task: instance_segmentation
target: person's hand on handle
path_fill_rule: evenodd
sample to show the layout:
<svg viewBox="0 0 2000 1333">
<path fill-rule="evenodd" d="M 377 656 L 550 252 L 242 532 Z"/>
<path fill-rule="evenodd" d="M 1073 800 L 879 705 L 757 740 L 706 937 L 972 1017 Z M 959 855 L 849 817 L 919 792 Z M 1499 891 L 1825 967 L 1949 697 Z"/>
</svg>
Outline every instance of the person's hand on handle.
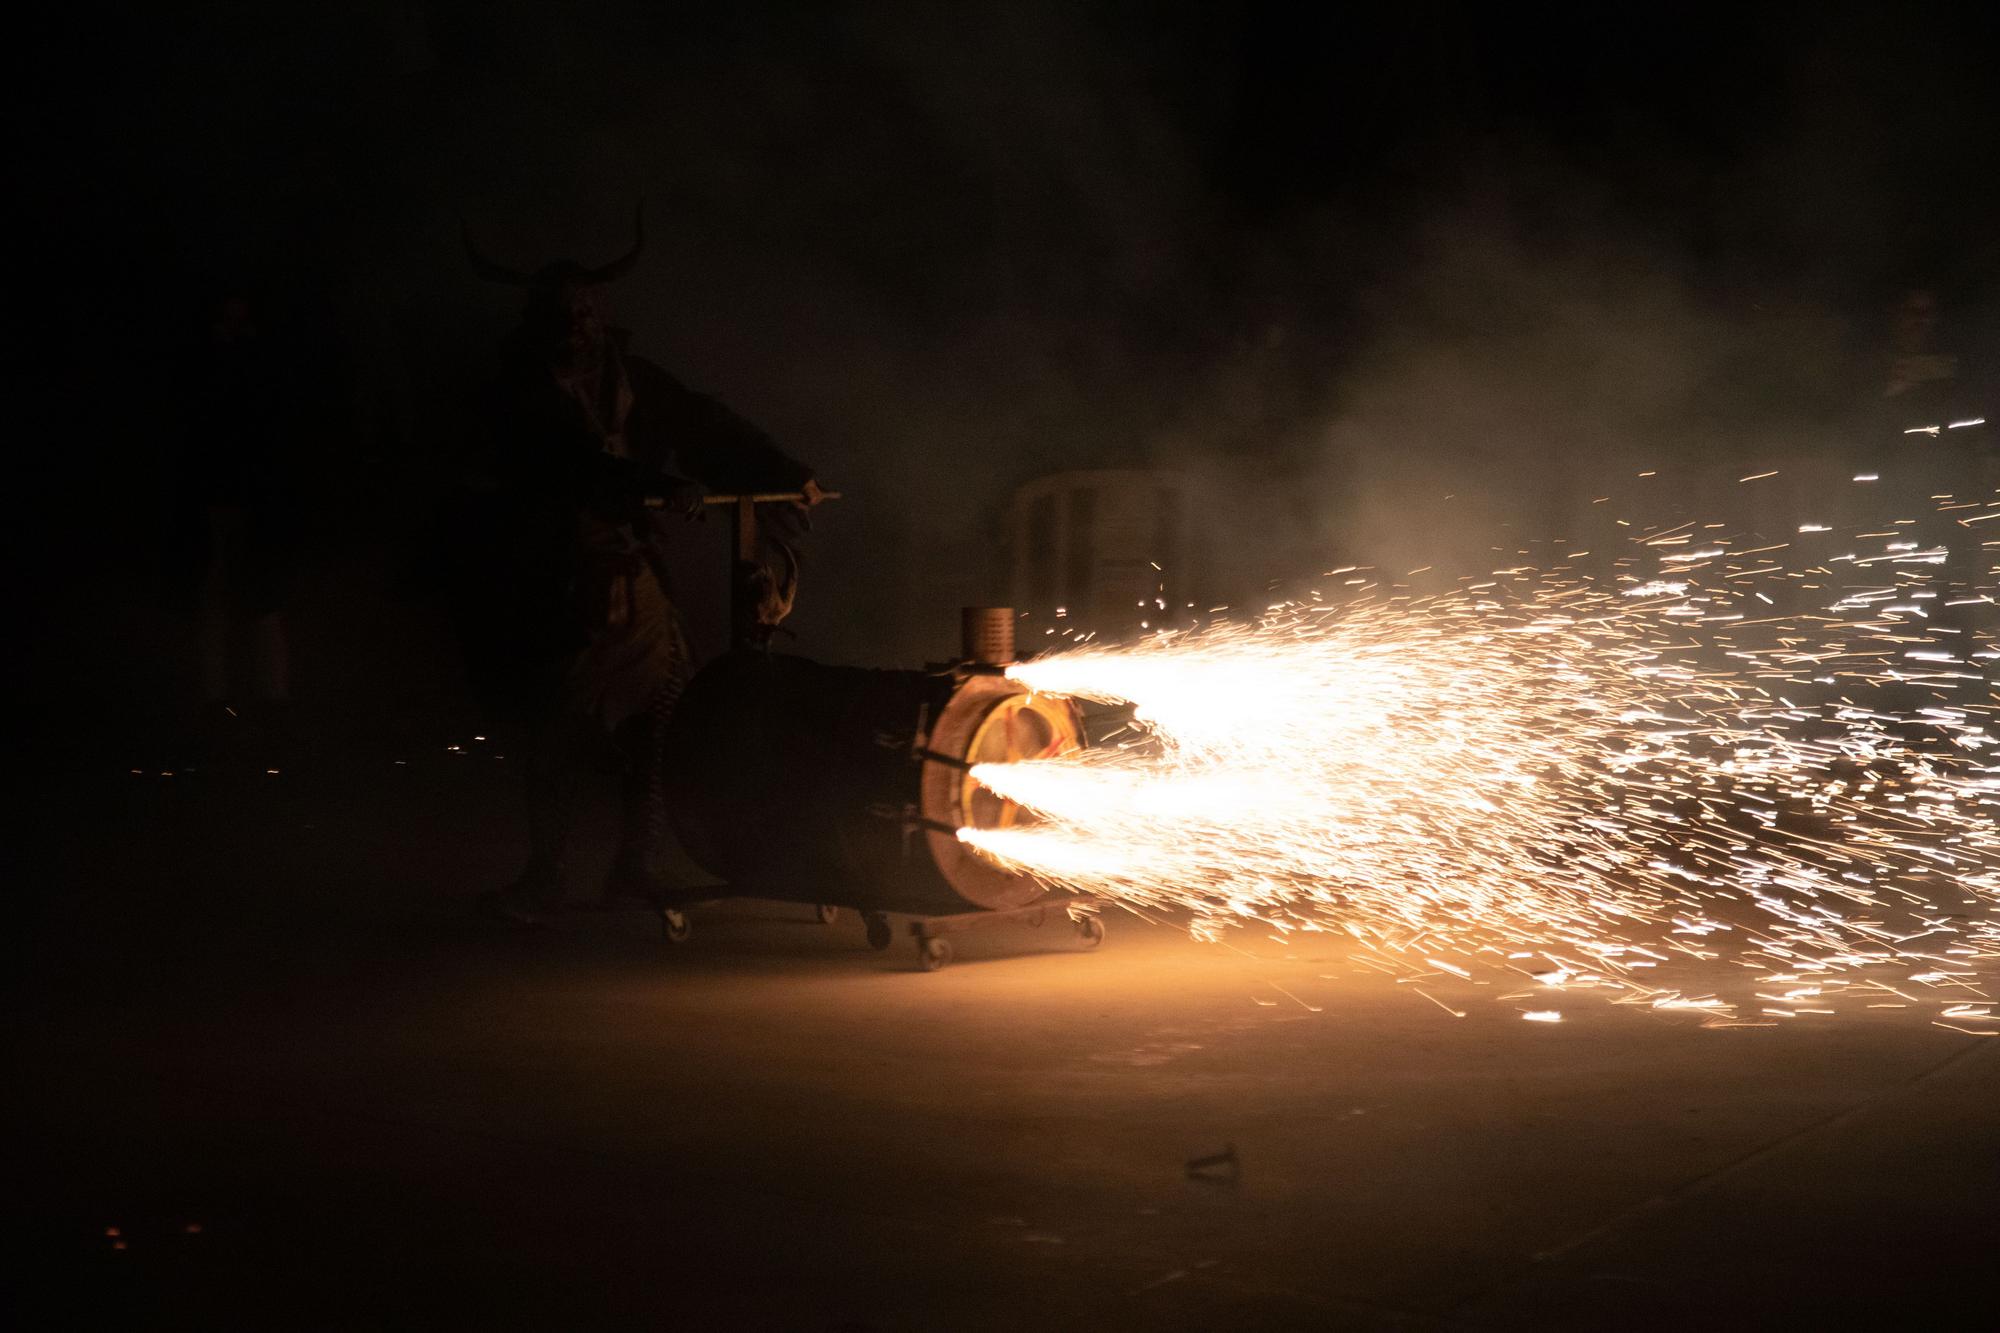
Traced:
<svg viewBox="0 0 2000 1333">
<path fill-rule="evenodd" d="M 688 517 L 699 517 L 703 512 L 705 491 L 698 483 L 682 478 L 663 474 L 655 483 L 657 498 L 656 507 Z"/>
<path fill-rule="evenodd" d="M 800 499 L 793 502 L 795 506 L 803 512 L 807 512 L 827 498 L 826 494 L 814 479 L 808 478 L 800 488 Z"/>
</svg>

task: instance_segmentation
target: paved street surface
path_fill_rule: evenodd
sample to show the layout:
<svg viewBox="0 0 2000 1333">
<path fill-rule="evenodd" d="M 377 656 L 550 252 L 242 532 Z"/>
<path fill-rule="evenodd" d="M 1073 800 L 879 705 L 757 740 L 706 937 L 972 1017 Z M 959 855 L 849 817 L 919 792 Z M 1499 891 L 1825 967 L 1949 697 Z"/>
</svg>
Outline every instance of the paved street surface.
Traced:
<svg viewBox="0 0 2000 1333">
<path fill-rule="evenodd" d="M 2000 1045 L 1881 1014 L 1721 1033 L 1568 995 L 1562 1024 L 1527 1023 L 1489 988 L 1434 991 L 1465 1018 L 1352 966 L 1335 941 L 1208 946 L 1120 915 L 1095 954 L 1059 925 L 963 935 L 953 967 L 923 975 L 907 939 L 877 955 L 851 913 L 828 928 L 799 906 L 724 903 L 696 913 L 693 939 L 669 949 L 643 914 L 577 914 L 539 935 L 495 930 L 471 919 L 470 899 L 514 868 L 509 762 L 468 749 L 290 773 L 98 774 L 42 790 L 21 836 L 35 847 L 15 1083 L 27 1120 L 14 1296 L 36 1312 L 14 1327 L 1027 1329 L 1032 1328 L 1664 1328 L 1990 1325 L 2000 1216 Z M 1236 1166 L 1189 1175 L 1188 1161 L 1234 1148 Z"/>
</svg>

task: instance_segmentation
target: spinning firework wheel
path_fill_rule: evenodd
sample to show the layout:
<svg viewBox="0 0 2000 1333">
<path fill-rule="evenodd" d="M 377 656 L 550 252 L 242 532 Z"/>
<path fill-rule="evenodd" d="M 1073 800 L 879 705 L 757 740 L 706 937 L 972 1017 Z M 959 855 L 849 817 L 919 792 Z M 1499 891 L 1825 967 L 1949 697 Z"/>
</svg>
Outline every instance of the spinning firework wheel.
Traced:
<svg viewBox="0 0 2000 1333">
<path fill-rule="evenodd" d="M 977 724 L 963 752 L 967 765 L 1012 763 L 1052 758 L 1080 749 L 1084 745 L 1079 720 L 1072 706 L 1065 700 L 1030 693 L 1003 696 Z M 1034 821 L 1033 812 L 988 790 L 968 773 L 963 781 L 958 800 L 960 826 L 981 829 L 1005 829 Z"/>
<path fill-rule="evenodd" d="M 947 933 L 1012 920 L 1041 925 L 1051 900 L 1042 881 L 1018 873 L 957 837 L 966 829 L 1004 830 L 1035 823 L 1035 812 L 986 788 L 973 774 L 979 765 L 1020 763 L 1053 758 L 1082 749 L 1087 743 L 1080 714 L 1067 698 L 1029 693 L 995 676 L 974 676 L 960 686 L 929 735 L 931 759 L 925 766 L 923 794 L 929 848 L 935 863 L 959 897 L 979 910 L 923 916 L 909 928 L 919 944 L 919 964 L 927 972 L 947 966 L 954 954 Z M 1087 948 L 1102 938 L 1102 925 L 1092 915 L 1075 923 Z"/>
<path fill-rule="evenodd" d="M 956 897 L 982 911 L 1008 911 L 1032 904 L 1046 895 L 1046 886 L 1037 878 L 1017 872 L 959 838 L 960 830 L 1005 830 L 1035 823 L 1035 813 L 986 789 L 972 774 L 978 765 L 1017 763 L 1066 754 L 1088 744 L 1081 716 L 1067 697 L 1034 694 L 997 675 L 974 675 L 959 681 L 928 730 L 917 812 L 926 827 L 925 844 L 931 863 Z"/>
</svg>

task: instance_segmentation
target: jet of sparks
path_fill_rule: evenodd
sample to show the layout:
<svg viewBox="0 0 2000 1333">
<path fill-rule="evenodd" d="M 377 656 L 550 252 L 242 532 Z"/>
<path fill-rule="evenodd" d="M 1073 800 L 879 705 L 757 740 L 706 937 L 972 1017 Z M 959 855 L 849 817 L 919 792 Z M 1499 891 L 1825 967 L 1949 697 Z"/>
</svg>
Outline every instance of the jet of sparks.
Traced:
<svg viewBox="0 0 2000 1333">
<path fill-rule="evenodd" d="M 1959 1032 L 1999 1027 L 1985 982 L 2000 949 L 2000 842 L 1993 829 L 2000 769 L 1993 761 L 1991 592 L 1970 589 L 1947 549 L 1893 530 L 1862 535 L 1809 599 L 1774 547 L 1686 537 L 1685 526 L 1639 535 L 1608 575 L 1518 567 L 1430 598 L 1373 581 L 1276 605 L 1257 620 L 1159 632 L 1124 646 L 1087 645 L 1012 666 L 1008 674 L 1031 689 L 1130 710 L 1126 740 L 1053 759 L 976 767 L 972 777 L 1033 815 L 1011 828 L 959 832 L 985 856 L 1056 886 L 1147 911 L 1184 911 L 1204 939 L 1235 925 L 1344 935 L 1361 961 L 1404 980 L 1501 979 L 1536 996 L 1578 988 L 1719 1026 L 1827 1015 L 1837 1000 L 1938 1012 Z"/>
</svg>

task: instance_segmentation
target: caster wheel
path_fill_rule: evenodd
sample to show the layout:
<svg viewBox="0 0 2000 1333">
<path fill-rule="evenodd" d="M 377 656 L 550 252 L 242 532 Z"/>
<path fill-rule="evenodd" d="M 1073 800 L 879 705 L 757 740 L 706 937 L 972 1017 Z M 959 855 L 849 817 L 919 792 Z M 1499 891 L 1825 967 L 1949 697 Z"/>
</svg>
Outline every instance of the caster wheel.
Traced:
<svg viewBox="0 0 2000 1333">
<path fill-rule="evenodd" d="M 832 925 L 838 918 L 840 909 L 833 905 L 821 904 L 816 907 L 817 918 L 821 924 Z"/>
<path fill-rule="evenodd" d="M 879 951 L 887 949 L 892 942 L 893 934 L 890 924 L 885 916 L 877 914 L 866 917 L 866 937 L 870 948 Z"/>
<path fill-rule="evenodd" d="M 923 970 L 927 972 L 937 971 L 949 964 L 953 956 L 953 950 L 948 940 L 942 938 L 934 937 L 923 941 L 920 950 L 920 963 Z"/>
<path fill-rule="evenodd" d="M 685 911 L 670 908 L 661 910 L 660 915 L 663 938 L 669 943 L 677 944 L 685 941 L 691 936 L 691 923 Z"/>
<path fill-rule="evenodd" d="M 1086 948 L 1094 949 L 1104 941 L 1106 930 L 1104 923 L 1098 916 L 1091 915 L 1080 918 L 1076 924 L 1078 934 Z"/>
</svg>

